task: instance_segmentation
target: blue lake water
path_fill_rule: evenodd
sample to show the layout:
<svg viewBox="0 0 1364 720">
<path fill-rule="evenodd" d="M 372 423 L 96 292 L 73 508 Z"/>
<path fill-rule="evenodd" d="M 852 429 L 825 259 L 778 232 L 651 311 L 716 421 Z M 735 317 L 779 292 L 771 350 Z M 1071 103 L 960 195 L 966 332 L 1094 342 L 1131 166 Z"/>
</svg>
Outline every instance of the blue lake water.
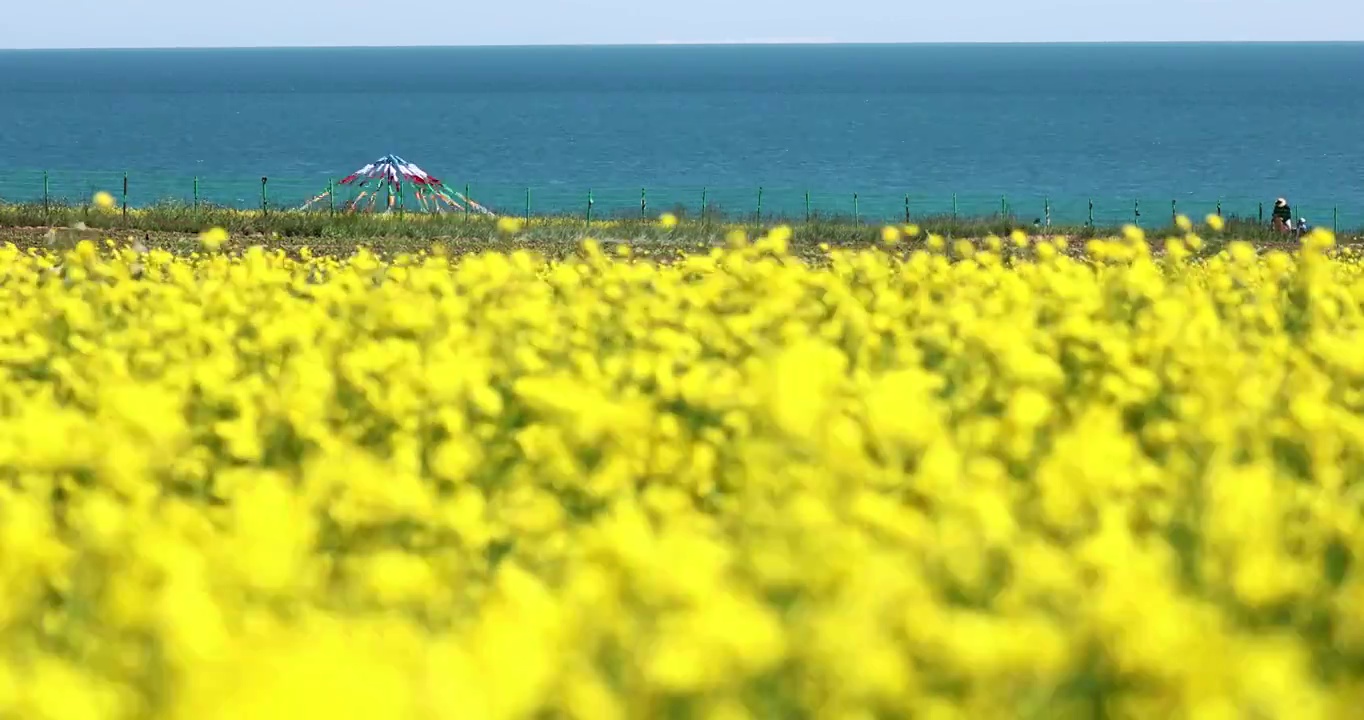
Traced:
<svg viewBox="0 0 1364 720">
<path fill-rule="evenodd" d="M 496 209 L 520 213 L 529 194 L 533 211 L 580 211 L 591 188 L 597 213 L 637 213 L 644 187 L 650 213 L 706 200 L 728 212 L 755 212 L 761 185 L 763 212 L 799 216 L 809 191 L 814 212 L 853 213 L 886 218 L 902 216 L 906 194 L 914 215 L 960 212 L 1041 216 L 1049 204 L 1055 219 L 1083 220 L 1093 199 L 1098 220 L 1167 220 L 1172 206 L 1201 216 L 1222 201 L 1226 214 L 1252 215 L 1280 194 L 1320 225 L 1335 211 L 1344 222 L 1364 223 L 1364 44 L 1156 44 L 1144 45 L 713 46 L 489 48 L 0 51 L 0 199 L 41 199 L 46 170 L 50 196 L 83 200 L 97 187 L 119 193 L 125 171 L 134 205 L 164 198 L 191 199 L 196 176 L 203 201 L 250 206 L 259 202 L 260 178 L 268 175 L 270 202 L 295 206 L 354 169 L 388 152 L 403 156 Z"/>
</svg>

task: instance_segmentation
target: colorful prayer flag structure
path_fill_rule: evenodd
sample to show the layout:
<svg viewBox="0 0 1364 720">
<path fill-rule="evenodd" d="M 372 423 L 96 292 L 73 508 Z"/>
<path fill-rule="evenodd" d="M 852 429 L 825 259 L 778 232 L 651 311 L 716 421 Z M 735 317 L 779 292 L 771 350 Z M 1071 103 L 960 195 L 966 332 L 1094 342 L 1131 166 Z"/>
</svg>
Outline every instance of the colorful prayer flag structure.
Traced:
<svg viewBox="0 0 1364 720">
<path fill-rule="evenodd" d="M 354 197 L 342 202 L 345 212 L 388 212 L 399 208 L 433 213 L 452 212 L 471 212 L 489 216 L 494 215 L 491 211 L 451 188 L 418 166 L 396 155 L 389 154 L 357 170 L 339 181 L 339 185 L 359 190 Z M 337 188 L 333 186 L 306 203 L 302 209 L 306 209 L 335 194 Z M 410 196 L 413 204 L 409 206 L 407 201 Z"/>
</svg>

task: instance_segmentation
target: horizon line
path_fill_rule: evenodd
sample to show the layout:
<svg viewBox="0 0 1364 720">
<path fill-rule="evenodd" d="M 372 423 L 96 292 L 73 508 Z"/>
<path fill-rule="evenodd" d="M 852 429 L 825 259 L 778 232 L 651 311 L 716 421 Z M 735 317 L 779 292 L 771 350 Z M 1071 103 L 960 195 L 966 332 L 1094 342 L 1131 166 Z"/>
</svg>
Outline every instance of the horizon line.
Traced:
<svg viewBox="0 0 1364 720">
<path fill-rule="evenodd" d="M 41 52 L 177 50 L 299 50 L 414 49 L 485 49 L 649 48 L 654 47 L 776 47 L 834 46 L 851 47 L 952 46 L 1055 46 L 1148 45 L 1351 45 L 1364 44 L 1364 39 L 1344 40 L 1240 39 L 1186 40 L 1026 40 L 1019 41 L 997 40 L 917 41 L 891 42 L 869 41 L 849 41 L 813 38 L 796 39 L 696 40 L 662 40 L 626 43 L 480 43 L 445 45 L 412 44 L 408 45 L 247 45 L 27 47 L 0 48 L 0 52 Z"/>
</svg>

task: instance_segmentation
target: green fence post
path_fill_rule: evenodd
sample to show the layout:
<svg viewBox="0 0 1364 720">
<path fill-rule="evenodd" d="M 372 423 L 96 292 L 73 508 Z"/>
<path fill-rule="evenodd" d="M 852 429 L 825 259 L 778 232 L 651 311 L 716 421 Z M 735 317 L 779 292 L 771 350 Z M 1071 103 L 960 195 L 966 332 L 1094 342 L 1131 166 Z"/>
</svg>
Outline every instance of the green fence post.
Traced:
<svg viewBox="0 0 1364 720">
<path fill-rule="evenodd" d="M 1220 198 L 1217 202 L 1216 211 L 1217 217 L 1222 218 L 1222 201 Z"/>
<path fill-rule="evenodd" d="M 1093 229 L 1094 223 L 1094 204 L 1091 198 L 1088 201 L 1088 215 L 1087 226 Z"/>
<path fill-rule="evenodd" d="M 398 185 L 398 213 L 400 217 L 405 216 L 405 189 L 406 183 L 401 181 Z"/>
<path fill-rule="evenodd" d="M 261 207 L 263 215 L 268 215 L 268 192 L 267 188 L 268 182 L 268 177 L 262 175 L 261 180 Z"/>
<path fill-rule="evenodd" d="M 1139 200 L 1134 200 L 1134 224 L 1140 226 L 1140 217 Z"/>
<path fill-rule="evenodd" d="M 1044 197 L 1044 220 L 1046 228 L 1051 226 L 1051 213 L 1049 197 Z"/>
<path fill-rule="evenodd" d="M 531 206 L 531 191 L 528 186 L 525 190 L 525 206 L 524 221 L 528 226 L 530 222 Z"/>
<path fill-rule="evenodd" d="M 1258 220 L 1260 224 L 1263 224 L 1263 202 L 1261 201 L 1258 205 Z"/>
<path fill-rule="evenodd" d="M 707 188 L 703 186 L 701 196 L 701 200 L 700 217 L 702 224 L 705 224 L 707 219 Z"/>
<path fill-rule="evenodd" d="M 860 214 L 858 193 L 853 193 L 853 205 L 855 226 L 860 226 Z"/>
<path fill-rule="evenodd" d="M 592 218 L 593 198 L 592 190 L 589 188 L 587 196 L 586 221 L 587 226 L 590 228 L 591 218 Z"/>
<path fill-rule="evenodd" d="M 810 194 L 807 189 L 804 194 L 805 196 L 805 220 L 806 224 L 809 224 L 811 219 L 810 200 Z"/>
<path fill-rule="evenodd" d="M 125 222 L 127 218 L 127 212 L 128 206 L 127 202 L 128 192 L 128 176 L 126 171 L 123 176 L 122 195 L 122 216 Z"/>
<path fill-rule="evenodd" d="M 464 218 L 466 222 L 469 220 L 470 212 L 470 184 L 466 182 L 464 196 Z"/>
<path fill-rule="evenodd" d="M 1001 197 L 1001 217 L 1006 220 L 1008 219 L 1008 213 L 1007 196 L 1003 195 Z"/>
<path fill-rule="evenodd" d="M 50 214 L 50 192 L 49 175 L 48 171 L 43 171 L 43 201 L 45 217 Z"/>
<path fill-rule="evenodd" d="M 1177 200 L 1172 198 L 1171 205 L 1171 217 L 1172 227 L 1176 227 L 1178 223 Z"/>
<path fill-rule="evenodd" d="M 1332 223 L 1333 233 L 1334 234 L 1338 232 L 1338 208 L 1333 207 L 1333 219 Z"/>
<path fill-rule="evenodd" d="M 954 225 L 956 221 L 958 216 L 958 197 L 956 193 L 953 193 L 952 198 L 952 218 Z"/>
<path fill-rule="evenodd" d="M 759 186 L 757 193 L 757 222 L 759 226 L 761 226 L 762 220 L 762 209 L 763 187 Z"/>
<path fill-rule="evenodd" d="M 328 188 L 329 212 L 330 216 L 335 214 L 335 203 L 334 199 L 335 183 L 333 179 L 329 179 Z"/>
<path fill-rule="evenodd" d="M 647 216 L 647 208 L 646 189 L 641 187 L 641 200 L 640 205 L 641 219 L 646 218 Z"/>
<path fill-rule="evenodd" d="M 904 198 L 904 220 L 907 225 L 910 221 L 910 199 L 907 193 Z"/>
<path fill-rule="evenodd" d="M 199 204 L 199 181 L 196 175 L 193 180 L 193 209 L 197 212 Z"/>
</svg>

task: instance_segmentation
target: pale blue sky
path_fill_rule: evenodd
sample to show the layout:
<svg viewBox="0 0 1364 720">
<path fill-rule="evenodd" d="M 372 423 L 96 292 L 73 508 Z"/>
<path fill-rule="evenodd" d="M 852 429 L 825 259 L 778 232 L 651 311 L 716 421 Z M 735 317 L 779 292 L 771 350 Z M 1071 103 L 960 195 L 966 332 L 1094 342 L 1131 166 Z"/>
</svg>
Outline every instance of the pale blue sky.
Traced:
<svg viewBox="0 0 1364 720">
<path fill-rule="evenodd" d="M 666 3 L 643 0 L 175 0 L 0 0 L 0 48 L 406 45 L 639 44 L 666 42 L 822 42 L 1249 40 L 1364 40 L 1364 0 L 897 0 L 690 0 Z"/>
</svg>

